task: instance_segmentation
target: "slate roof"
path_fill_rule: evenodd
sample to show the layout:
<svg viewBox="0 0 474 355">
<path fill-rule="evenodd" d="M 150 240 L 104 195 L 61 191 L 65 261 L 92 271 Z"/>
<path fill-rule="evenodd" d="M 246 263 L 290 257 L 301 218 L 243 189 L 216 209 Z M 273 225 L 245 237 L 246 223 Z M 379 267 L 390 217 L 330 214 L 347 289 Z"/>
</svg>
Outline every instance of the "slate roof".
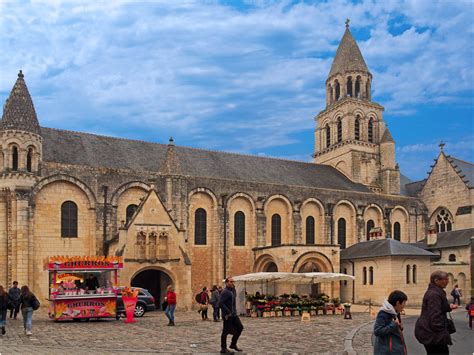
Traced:
<svg viewBox="0 0 474 355">
<path fill-rule="evenodd" d="M 414 244 L 427 250 L 438 249 L 467 246 L 471 245 L 471 240 L 474 236 L 474 228 L 468 228 L 470 229 L 465 229 L 453 231 L 443 232 L 437 234 L 437 240 L 436 244 L 428 246 L 425 239 Z"/>
<path fill-rule="evenodd" d="M 390 238 L 382 239 L 361 242 L 342 250 L 341 251 L 341 260 L 348 260 L 389 256 L 405 256 L 428 257 L 435 257 L 436 255 L 415 245 L 400 242 Z"/>
<path fill-rule="evenodd" d="M 401 176 L 401 182 L 400 180 L 401 188 L 401 192 L 402 194 L 406 196 L 416 197 L 421 190 L 424 185 L 426 181 L 426 179 L 418 181 L 412 182 L 408 181 L 408 182 L 404 184 L 403 189 L 402 187 L 403 181 L 402 183 L 402 174 Z M 403 193 L 402 193 L 402 189 L 405 192 Z M 403 177 L 406 178 L 404 175 Z"/>
<path fill-rule="evenodd" d="M 341 40 L 338 48 L 333 62 L 328 77 L 339 73 L 343 73 L 347 71 L 363 71 L 368 72 L 368 68 L 363 57 L 361 52 L 357 44 L 350 31 L 347 25 L 345 32 Z"/>
<path fill-rule="evenodd" d="M 241 181 L 321 188 L 350 191 L 371 192 L 366 186 L 353 182 L 333 167 L 325 165 L 271 158 L 214 151 L 177 146 L 173 146 L 172 156 L 173 162 L 172 166 L 179 165 L 180 175 L 198 177 L 203 177 Z M 43 145 L 43 160 L 47 162 L 117 169 L 132 169 L 138 171 L 163 172 L 172 173 L 167 166 L 163 165 L 167 159 L 167 149 L 169 145 L 117 138 L 89 134 L 42 127 Z M 168 153 L 168 162 L 171 157 Z"/>
<path fill-rule="evenodd" d="M 474 186 L 474 164 L 455 158 L 451 156 L 446 156 L 447 159 L 463 180 L 469 188 L 473 188 Z"/>
<path fill-rule="evenodd" d="M 24 80 L 24 76 L 21 70 L 20 70 L 17 81 L 16 81 L 8 98 L 5 103 L 0 127 L 4 130 L 11 129 L 15 129 L 40 134 L 40 128 L 32 100 L 25 82 Z"/>
</svg>

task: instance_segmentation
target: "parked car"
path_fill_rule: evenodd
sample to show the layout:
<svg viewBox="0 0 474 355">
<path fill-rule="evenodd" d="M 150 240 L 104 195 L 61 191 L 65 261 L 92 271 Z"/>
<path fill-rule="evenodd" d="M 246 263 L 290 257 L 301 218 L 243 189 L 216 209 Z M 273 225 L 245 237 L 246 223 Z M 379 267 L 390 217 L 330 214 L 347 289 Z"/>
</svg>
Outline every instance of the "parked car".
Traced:
<svg viewBox="0 0 474 355">
<path fill-rule="evenodd" d="M 137 289 L 139 290 L 138 294 L 138 298 L 134 313 L 135 317 L 141 317 L 147 312 L 153 311 L 156 309 L 154 297 L 150 294 L 148 290 L 141 288 L 136 287 L 132 287 L 132 289 Z M 125 310 L 123 302 L 121 293 L 119 292 L 117 299 L 117 315 L 121 314 L 125 314 Z"/>
</svg>

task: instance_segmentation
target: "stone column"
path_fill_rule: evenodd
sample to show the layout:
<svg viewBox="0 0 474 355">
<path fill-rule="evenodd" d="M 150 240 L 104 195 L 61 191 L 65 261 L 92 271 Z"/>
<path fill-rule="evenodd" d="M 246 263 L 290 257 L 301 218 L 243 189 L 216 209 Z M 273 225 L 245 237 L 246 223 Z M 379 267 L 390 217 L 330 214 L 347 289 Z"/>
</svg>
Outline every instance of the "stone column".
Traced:
<svg viewBox="0 0 474 355">
<path fill-rule="evenodd" d="M 10 169 L 10 153 L 8 149 L 4 149 L 3 152 L 3 167 L 4 171 L 6 171 Z"/>
<path fill-rule="evenodd" d="M 266 217 L 264 212 L 262 208 L 257 208 L 256 212 L 257 232 L 257 247 L 261 247 L 266 245 Z"/>
<path fill-rule="evenodd" d="M 333 216 L 333 212 L 334 204 L 330 203 L 329 202 L 326 206 L 325 225 L 326 223 L 326 243 L 329 244 L 336 244 L 335 240 L 334 239 L 334 229 Z"/>
<path fill-rule="evenodd" d="M 302 221 L 301 215 L 299 209 L 293 211 L 293 216 L 294 234 L 294 238 L 293 242 L 296 244 L 302 244 L 302 229 L 301 225 Z"/>
<path fill-rule="evenodd" d="M 30 252 L 30 239 L 29 235 L 30 229 L 29 217 L 30 218 L 28 205 L 29 193 L 25 191 L 16 191 L 15 197 L 16 201 L 15 202 L 16 208 L 14 209 L 16 224 L 12 226 L 15 231 L 14 236 L 16 239 L 16 249 L 15 251 L 16 255 L 14 267 L 16 270 L 16 278 L 20 283 L 25 282 L 29 282 L 30 277 L 29 272 L 29 263 L 32 263 Z"/>
</svg>

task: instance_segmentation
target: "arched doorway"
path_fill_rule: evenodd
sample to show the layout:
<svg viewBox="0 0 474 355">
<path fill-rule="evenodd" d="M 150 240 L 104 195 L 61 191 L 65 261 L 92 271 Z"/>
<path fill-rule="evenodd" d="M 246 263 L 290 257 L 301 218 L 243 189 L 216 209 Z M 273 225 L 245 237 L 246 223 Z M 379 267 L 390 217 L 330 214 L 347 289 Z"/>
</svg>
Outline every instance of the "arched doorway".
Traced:
<svg viewBox="0 0 474 355">
<path fill-rule="evenodd" d="M 276 264 L 273 262 L 268 262 L 265 266 L 263 271 L 266 272 L 278 272 L 278 268 Z"/>
<path fill-rule="evenodd" d="M 322 292 L 320 292 L 320 284 L 313 284 L 315 283 L 308 285 L 307 284 L 301 285 L 297 285 L 297 293 L 310 294 L 310 296 L 315 296 Z M 308 261 L 302 265 L 298 271 L 300 273 L 321 272 L 320 268 L 318 266 L 315 262 L 311 261 Z"/>
<path fill-rule="evenodd" d="M 166 294 L 166 290 L 167 286 L 173 284 L 171 277 L 165 272 L 157 269 L 147 269 L 137 273 L 132 279 L 131 284 L 132 287 L 140 287 L 148 290 L 152 294 L 155 299 L 155 304 L 157 309 L 161 309 L 161 304 Z"/>
</svg>

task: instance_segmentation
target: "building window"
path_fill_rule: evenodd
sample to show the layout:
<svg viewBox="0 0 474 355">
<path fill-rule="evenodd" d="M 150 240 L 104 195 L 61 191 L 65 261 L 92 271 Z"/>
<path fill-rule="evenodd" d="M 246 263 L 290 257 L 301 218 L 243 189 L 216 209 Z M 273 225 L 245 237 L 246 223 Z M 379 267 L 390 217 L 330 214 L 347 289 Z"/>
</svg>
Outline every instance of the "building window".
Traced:
<svg viewBox="0 0 474 355">
<path fill-rule="evenodd" d="M 355 86 L 355 96 L 356 98 L 360 98 L 360 88 L 361 78 L 359 75 L 356 79 Z"/>
<path fill-rule="evenodd" d="M 354 131 L 355 129 L 355 140 L 360 140 L 360 118 L 361 117 L 357 116 L 355 122 Z"/>
<path fill-rule="evenodd" d="M 201 208 L 200 208 L 195 211 L 195 245 L 206 245 L 207 239 L 207 214 L 205 210 Z"/>
<path fill-rule="evenodd" d="M 373 121 L 371 118 L 368 123 L 368 141 L 372 143 L 373 143 L 374 139 L 373 134 Z"/>
<path fill-rule="evenodd" d="M 61 238 L 74 238 L 78 237 L 78 210 L 77 206 L 74 202 L 70 201 L 65 201 L 61 206 Z"/>
<path fill-rule="evenodd" d="M 399 222 L 395 222 L 394 225 L 394 239 L 398 241 L 401 241 L 401 227 Z"/>
<path fill-rule="evenodd" d="M 137 248 L 137 258 L 140 260 L 142 260 L 146 259 L 146 234 L 143 232 L 139 232 L 137 235 L 137 240 L 136 244 Z"/>
<path fill-rule="evenodd" d="M 245 215 L 243 212 L 239 211 L 235 213 L 234 218 L 234 245 L 237 246 L 244 246 L 245 244 Z"/>
<path fill-rule="evenodd" d="M 306 244 L 315 244 L 315 221 L 314 217 L 310 216 L 309 215 L 306 219 Z"/>
<path fill-rule="evenodd" d="M 32 166 L 33 152 L 32 148 L 30 148 L 28 149 L 27 158 L 27 170 L 28 172 L 32 172 Z"/>
<path fill-rule="evenodd" d="M 335 84 L 335 99 L 337 102 L 340 98 L 340 85 L 338 81 L 336 79 Z"/>
<path fill-rule="evenodd" d="M 441 209 L 438 213 L 436 217 L 436 222 L 435 222 L 437 233 L 443 232 L 450 231 L 452 230 L 452 226 L 453 220 L 450 213 L 445 209 Z"/>
<path fill-rule="evenodd" d="M 338 229 L 337 227 L 338 235 L 338 244 L 339 244 L 341 249 L 344 249 L 346 246 L 346 222 L 344 218 L 340 218 L 338 221 Z"/>
<path fill-rule="evenodd" d="M 449 257 L 449 262 L 456 262 L 456 255 L 454 254 L 450 254 Z"/>
<path fill-rule="evenodd" d="M 372 265 L 370 268 L 369 266 L 369 284 L 372 285 L 374 284 L 374 273 Z"/>
<path fill-rule="evenodd" d="M 347 85 L 346 83 L 347 92 L 347 96 L 351 97 L 353 96 L 352 89 L 352 77 L 349 76 L 347 79 Z"/>
<path fill-rule="evenodd" d="M 375 225 L 373 220 L 368 220 L 366 224 L 366 240 L 370 240 L 370 234 L 371 228 L 372 230 L 375 226 Z"/>
<path fill-rule="evenodd" d="M 133 216 L 138 208 L 138 206 L 134 204 L 130 204 L 126 209 L 126 222 L 127 226 L 128 224 L 131 220 Z"/>
<path fill-rule="evenodd" d="M 365 267 L 363 267 L 363 273 L 362 271 L 363 276 L 362 274 L 363 278 L 363 285 L 366 285 L 367 283 L 367 268 Z"/>
<path fill-rule="evenodd" d="M 271 222 L 271 245 L 273 246 L 277 245 L 281 245 L 281 219 L 280 215 L 276 214 L 275 213 L 272 217 Z"/>
<path fill-rule="evenodd" d="M 413 284 L 416 284 L 417 282 L 417 266 L 415 265 L 413 265 L 412 270 L 412 280 Z"/>
<path fill-rule="evenodd" d="M 337 121 L 337 141 L 338 143 L 342 141 L 342 122 L 340 118 Z"/>
<path fill-rule="evenodd" d="M 17 171 L 18 169 L 18 148 L 15 146 L 13 146 L 12 149 L 12 169 L 13 171 Z"/>
<path fill-rule="evenodd" d="M 327 123 L 325 128 L 326 142 L 326 147 L 329 147 L 331 143 L 330 130 L 330 128 L 328 124 Z"/>
<path fill-rule="evenodd" d="M 411 269 L 410 265 L 407 265 L 406 268 L 406 284 L 410 284 L 410 277 Z"/>
</svg>

